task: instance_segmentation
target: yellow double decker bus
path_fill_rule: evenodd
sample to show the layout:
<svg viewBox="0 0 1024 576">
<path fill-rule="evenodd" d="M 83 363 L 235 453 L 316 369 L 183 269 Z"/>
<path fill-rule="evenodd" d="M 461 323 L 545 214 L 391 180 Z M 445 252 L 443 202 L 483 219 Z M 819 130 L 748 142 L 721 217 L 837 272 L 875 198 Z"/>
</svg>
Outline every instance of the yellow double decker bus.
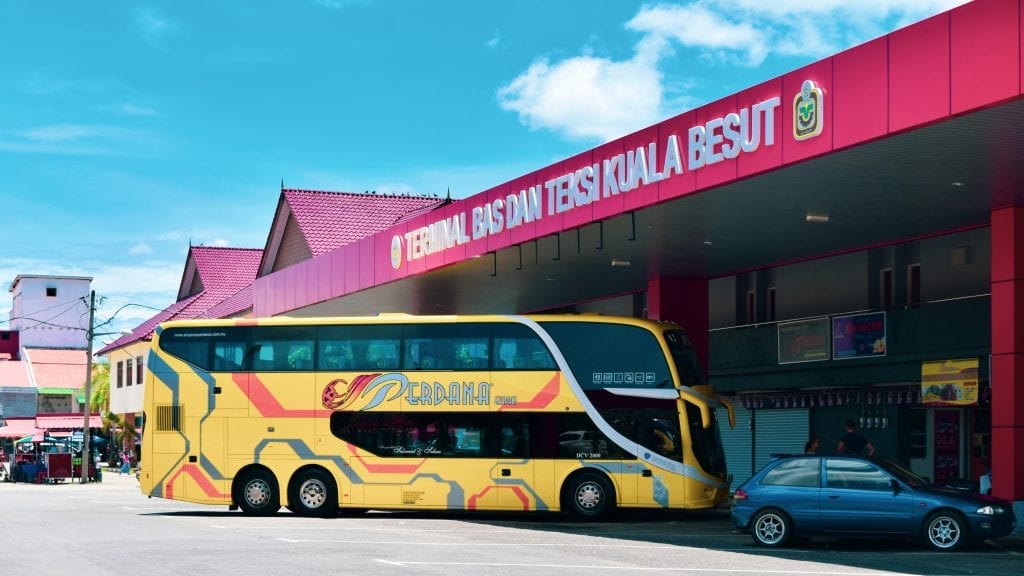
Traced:
<svg viewBox="0 0 1024 576">
<path fill-rule="evenodd" d="M 727 500 L 729 480 L 716 415 L 723 403 L 707 384 L 684 331 L 674 324 L 618 317 L 568 315 L 398 316 L 169 321 L 157 328 L 152 344 L 145 394 L 140 486 L 145 495 L 199 503 L 227 505 L 253 515 L 273 514 L 283 506 L 300 515 L 327 516 L 347 509 L 567 511 L 583 519 L 603 518 L 617 508 L 708 508 Z"/>
</svg>

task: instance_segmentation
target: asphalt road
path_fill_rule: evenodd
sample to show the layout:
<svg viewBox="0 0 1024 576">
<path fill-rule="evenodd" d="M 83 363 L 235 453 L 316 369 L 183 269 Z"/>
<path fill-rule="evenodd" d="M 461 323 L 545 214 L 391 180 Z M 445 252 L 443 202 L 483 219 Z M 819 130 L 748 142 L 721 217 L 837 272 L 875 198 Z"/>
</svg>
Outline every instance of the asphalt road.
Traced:
<svg viewBox="0 0 1024 576">
<path fill-rule="evenodd" d="M 479 515 L 375 512 L 331 519 L 300 518 L 286 512 L 267 518 L 252 518 L 225 509 L 143 497 L 134 477 L 107 473 L 102 483 L 42 485 L 0 483 L 0 575 L 223 575 L 398 574 L 423 574 L 452 576 L 566 574 L 583 575 L 665 573 L 732 575 L 990 574 L 999 576 L 1020 573 L 1024 564 L 1024 538 L 1013 536 L 956 553 L 935 553 L 916 543 L 814 541 L 806 546 L 773 551 L 756 547 L 748 535 L 733 531 L 726 510 L 693 513 L 632 515 L 608 523 L 577 523 L 555 515 Z"/>
</svg>

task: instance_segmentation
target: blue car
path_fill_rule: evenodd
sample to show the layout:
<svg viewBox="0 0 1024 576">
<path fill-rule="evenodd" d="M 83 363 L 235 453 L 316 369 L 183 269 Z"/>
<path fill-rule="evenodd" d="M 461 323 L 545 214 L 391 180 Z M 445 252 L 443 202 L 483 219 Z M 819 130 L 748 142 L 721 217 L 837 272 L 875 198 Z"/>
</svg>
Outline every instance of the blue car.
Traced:
<svg viewBox="0 0 1024 576">
<path fill-rule="evenodd" d="M 794 540 L 805 540 L 817 536 L 840 538 L 898 538 L 921 539 L 932 549 L 943 551 L 957 550 L 971 542 L 1004 536 L 1014 531 L 1016 520 L 1011 503 L 991 496 L 937 487 L 891 460 L 866 457 L 807 455 L 785 455 L 775 458 L 735 491 L 731 513 L 734 524 L 740 530 L 749 531 L 757 544 L 768 547 L 783 546 Z"/>
</svg>

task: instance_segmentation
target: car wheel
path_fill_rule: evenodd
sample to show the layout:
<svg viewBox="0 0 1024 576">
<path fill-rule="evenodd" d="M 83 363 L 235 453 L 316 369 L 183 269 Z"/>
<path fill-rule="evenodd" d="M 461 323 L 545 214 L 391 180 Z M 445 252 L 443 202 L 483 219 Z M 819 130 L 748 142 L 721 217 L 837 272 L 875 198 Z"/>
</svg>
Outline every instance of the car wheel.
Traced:
<svg viewBox="0 0 1024 576">
<path fill-rule="evenodd" d="M 954 551 L 960 549 L 968 541 L 967 526 L 965 520 L 957 513 L 946 511 L 940 511 L 929 516 L 925 525 L 925 541 L 931 549 L 942 551 Z"/>
<path fill-rule="evenodd" d="M 586 520 L 596 520 L 606 518 L 615 508 L 615 497 L 613 488 L 607 478 L 602 474 L 594 472 L 584 472 L 571 478 L 563 494 L 563 509 L 567 509 L 575 517 Z"/>
<path fill-rule="evenodd" d="M 768 509 L 760 512 L 756 515 L 752 523 L 751 533 L 755 541 L 759 545 L 767 547 L 781 547 L 789 541 L 792 529 L 790 519 L 781 511 L 773 509 Z"/>
<path fill-rule="evenodd" d="M 249 515 L 270 515 L 276 513 L 280 507 L 280 499 L 276 479 L 268 470 L 257 469 L 246 473 L 242 477 L 237 483 L 234 499 L 243 512 Z"/>
<path fill-rule="evenodd" d="M 292 479 L 289 490 L 289 509 L 298 515 L 325 517 L 336 515 L 338 508 L 337 488 L 333 479 L 326 471 L 316 468 L 298 472 Z"/>
</svg>

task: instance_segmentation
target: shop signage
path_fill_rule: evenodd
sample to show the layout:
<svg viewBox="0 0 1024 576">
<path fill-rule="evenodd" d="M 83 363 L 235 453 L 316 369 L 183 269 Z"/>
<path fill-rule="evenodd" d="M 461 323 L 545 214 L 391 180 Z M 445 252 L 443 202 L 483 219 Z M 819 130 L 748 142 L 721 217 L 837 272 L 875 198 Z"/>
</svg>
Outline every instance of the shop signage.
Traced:
<svg viewBox="0 0 1024 576">
<path fill-rule="evenodd" d="M 977 404 L 979 395 L 979 361 L 976 357 L 970 359 L 948 360 L 922 363 L 921 378 L 922 403 L 927 406 L 960 406 Z"/>
<path fill-rule="evenodd" d="M 544 182 L 473 207 L 469 210 L 440 219 L 392 238 L 390 256 L 392 267 L 398 270 L 403 264 L 548 217 L 566 213 L 578 208 L 692 171 L 775 145 L 776 136 L 775 113 L 781 103 L 780 97 L 775 96 L 689 128 L 685 135 L 673 133 L 635 148 L 590 164 L 576 167 Z M 811 111 L 805 104 L 801 110 Z"/>
<path fill-rule="evenodd" d="M 844 359 L 874 357 L 881 357 L 886 355 L 886 317 L 884 312 L 857 315 L 837 316 L 832 318 L 832 355 L 834 359 Z"/>
<path fill-rule="evenodd" d="M 778 324 L 778 364 L 820 361 L 828 360 L 830 356 L 830 327 L 828 317 L 783 323 Z"/>
</svg>

